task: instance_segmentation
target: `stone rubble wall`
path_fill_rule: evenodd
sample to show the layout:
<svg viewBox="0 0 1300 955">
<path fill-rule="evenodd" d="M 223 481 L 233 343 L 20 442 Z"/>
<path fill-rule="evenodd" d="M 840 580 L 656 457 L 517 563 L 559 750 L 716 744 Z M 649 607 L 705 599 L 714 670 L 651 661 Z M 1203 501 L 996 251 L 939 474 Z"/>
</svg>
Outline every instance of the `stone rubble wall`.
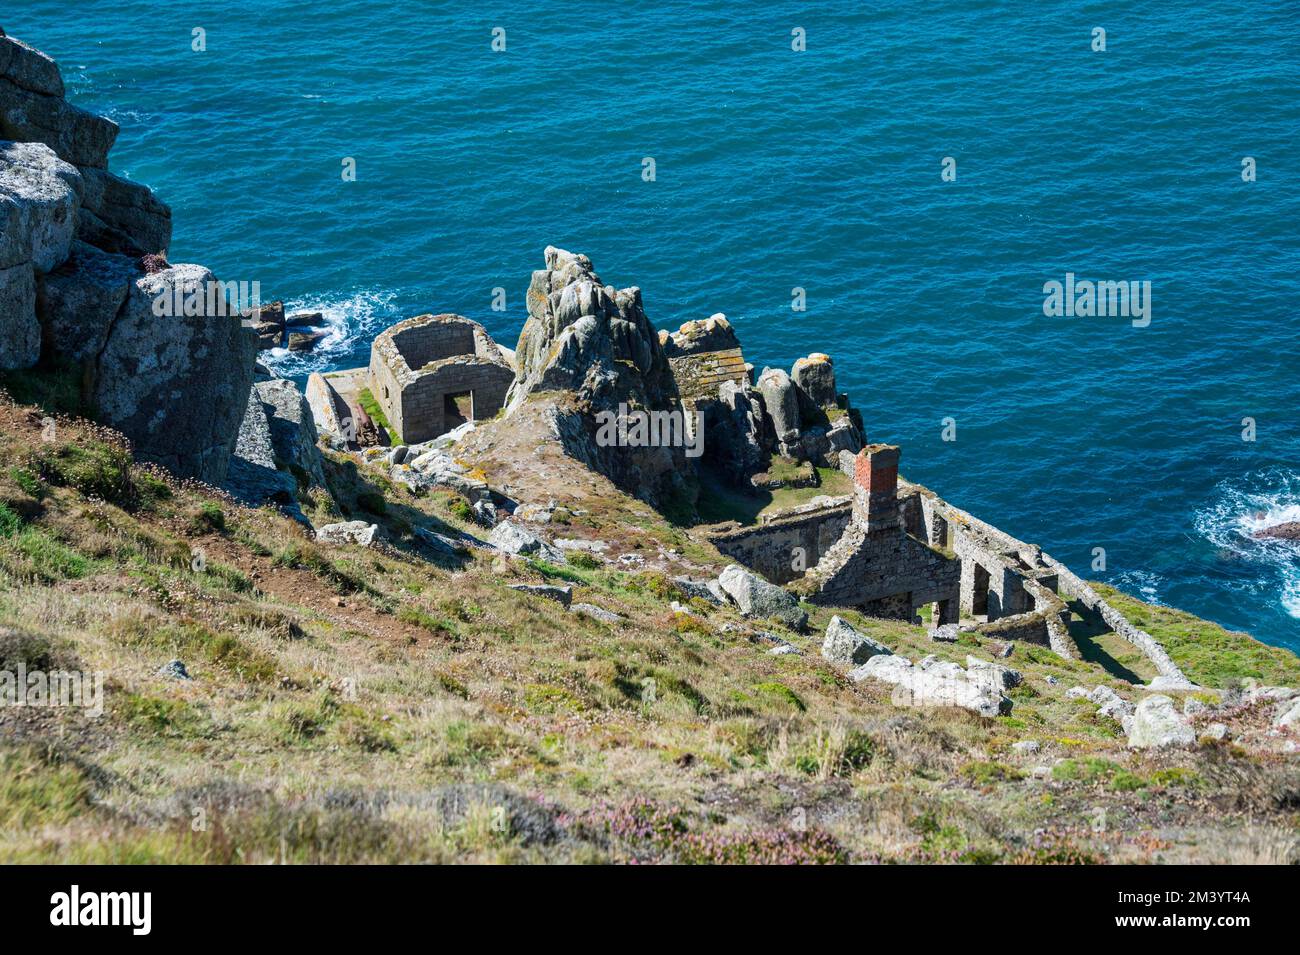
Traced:
<svg viewBox="0 0 1300 955">
<path fill-rule="evenodd" d="M 851 504 L 849 498 L 840 498 L 821 509 L 801 512 L 787 512 L 756 527 L 748 527 L 712 535 L 709 539 L 721 553 L 758 572 L 774 583 L 783 585 L 801 577 L 821 560 L 824 554 L 841 538 L 851 519 Z"/>
</svg>

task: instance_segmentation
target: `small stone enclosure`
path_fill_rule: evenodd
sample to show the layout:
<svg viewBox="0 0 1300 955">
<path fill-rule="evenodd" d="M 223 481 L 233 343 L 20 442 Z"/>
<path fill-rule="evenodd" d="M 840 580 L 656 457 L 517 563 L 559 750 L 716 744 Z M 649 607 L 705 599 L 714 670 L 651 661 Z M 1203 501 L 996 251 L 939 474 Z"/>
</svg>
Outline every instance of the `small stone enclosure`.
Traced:
<svg viewBox="0 0 1300 955">
<path fill-rule="evenodd" d="M 423 315 L 403 321 L 379 334 L 372 347 L 369 371 L 370 389 L 391 425 L 406 445 L 430 440 L 467 421 L 491 418 L 500 410 L 515 375 L 515 369 L 481 325 L 460 315 Z"/>
</svg>

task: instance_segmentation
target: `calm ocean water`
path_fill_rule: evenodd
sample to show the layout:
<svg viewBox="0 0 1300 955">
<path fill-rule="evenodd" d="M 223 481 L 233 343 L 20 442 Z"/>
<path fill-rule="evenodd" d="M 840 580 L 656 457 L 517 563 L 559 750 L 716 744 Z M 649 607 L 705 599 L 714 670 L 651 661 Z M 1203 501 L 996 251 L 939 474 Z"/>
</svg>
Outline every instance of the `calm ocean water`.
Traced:
<svg viewBox="0 0 1300 955">
<path fill-rule="evenodd" d="M 661 328 L 724 311 L 737 326 L 750 361 L 785 366 L 812 349 L 829 352 L 873 439 L 902 443 L 904 473 L 1091 576 L 1300 650 L 1300 559 L 1286 546 L 1258 547 L 1242 537 L 1258 518 L 1300 517 L 1300 393 L 1296 357 L 1300 284 L 1300 11 L 1292 0 L 1243 4 L 987 3 L 828 3 L 811 13 L 794 4 L 492 4 L 270 0 L 148 5 L 132 0 L 23 0 L 0 15 L 0 26 L 59 59 L 73 100 L 122 124 L 113 168 L 155 187 L 176 214 L 171 260 L 203 262 L 225 280 L 261 281 L 264 296 L 328 311 L 334 336 L 313 358 L 280 358 L 284 373 L 364 363 L 372 334 L 396 319 L 428 311 L 460 311 L 512 345 L 524 319 L 523 290 L 547 243 L 589 253 L 606 282 L 641 285 L 649 316 Z M 1045 318 L 1042 285 L 1069 272 L 1084 278 L 1152 282 L 1152 323 L 1141 330 L 1122 318 Z M 1241 159 L 1256 157 L 1259 181 L 1242 182 Z M 807 289 L 807 312 L 791 311 L 793 287 Z M 957 159 L 957 181 L 941 181 L 941 160 Z M 491 311 L 496 286 L 508 290 L 508 311 Z M 1107 570 L 1090 571 L 1093 548 L 1106 548 Z M 193 28 L 206 29 L 207 52 L 191 51 Z M 342 158 L 356 159 L 357 182 L 342 181 Z M 657 181 L 642 182 L 642 158 L 655 158 Z M 491 51 L 492 28 L 505 28 L 506 52 Z M 1257 441 L 1242 441 L 1242 418 L 1257 421 Z M 791 51 L 793 28 L 806 30 L 807 51 Z M 1096 26 L 1107 30 L 1107 51 L 1090 49 Z M 956 442 L 941 439 L 946 417 L 956 419 Z"/>
</svg>

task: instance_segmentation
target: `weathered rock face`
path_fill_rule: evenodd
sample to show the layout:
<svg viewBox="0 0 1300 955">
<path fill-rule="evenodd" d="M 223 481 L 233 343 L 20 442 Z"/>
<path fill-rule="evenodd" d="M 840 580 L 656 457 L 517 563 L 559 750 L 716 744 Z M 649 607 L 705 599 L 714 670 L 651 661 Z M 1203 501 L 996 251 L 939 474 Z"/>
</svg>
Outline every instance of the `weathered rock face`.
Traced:
<svg viewBox="0 0 1300 955">
<path fill-rule="evenodd" d="M 550 390 L 568 390 L 605 408 L 622 401 L 664 409 L 677 395 L 672 376 L 656 331 L 645 316 L 638 287 L 617 290 L 602 283 L 586 256 L 548 246 L 545 251 L 546 269 L 534 272 L 527 296 L 529 317 L 521 334 L 516 351 L 517 378 L 506 402 L 511 409 L 533 394 Z"/>
<path fill-rule="evenodd" d="M 92 373 L 91 400 L 99 418 L 130 438 L 139 457 L 157 462 L 180 475 L 220 484 L 225 477 L 250 394 L 256 349 L 254 337 L 236 316 L 175 316 L 162 321 L 154 314 L 153 303 L 158 296 L 200 288 L 216 280 L 205 267 L 182 264 L 136 280 Z"/>
<path fill-rule="evenodd" d="M 853 682 L 871 679 L 891 684 L 897 688 L 891 698 L 896 705 L 925 707 L 936 706 L 954 706 L 964 708 L 985 717 L 993 717 L 1011 712 L 1012 702 L 984 678 L 971 679 L 969 674 L 956 664 L 939 664 L 929 667 L 915 666 L 904 657 L 879 655 L 848 673 Z"/>
<path fill-rule="evenodd" d="M 728 566 L 718 578 L 718 583 L 729 598 L 735 602 L 743 615 L 750 617 L 777 619 L 794 629 L 801 630 L 807 624 L 807 613 L 800 607 L 794 595 L 738 565 L 734 564 Z"/>
<path fill-rule="evenodd" d="M 834 615 L 828 625 L 821 651 L 823 657 L 832 662 L 849 666 L 862 664 L 874 656 L 892 654 L 890 649 L 858 631 L 837 615 Z"/>
<path fill-rule="evenodd" d="M 40 353 L 41 332 L 36 310 L 39 277 L 67 260 L 72 243 L 83 185 L 77 170 L 57 157 L 47 146 L 29 143 L 0 142 L 0 369 L 26 368 L 36 363 Z"/>
<path fill-rule="evenodd" d="M 49 148 L 36 143 L 0 142 L 0 194 L 13 202 L 17 207 L 19 234 L 25 238 L 29 260 L 36 272 L 47 272 L 67 259 L 76 229 L 76 216 L 84 186 L 81 176 L 75 168 L 62 160 Z"/>
<path fill-rule="evenodd" d="M 45 347 L 49 352 L 78 363 L 96 359 L 106 342 L 116 316 L 121 309 L 139 272 L 138 261 L 124 256 L 105 252 L 77 239 L 67 261 L 45 277 L 42 283 L 41 328 Z"/>
<path fill-rule="evenodd" d="M 529 315 L 516 349 L 516 378 L 506 399 L 506 415 L 517 413 L 525 402 L 539 400 L 552 402 L 550 422 L 566 453 L 607 477 L 621 487 L 654 504 L 694 502 L 693 473 L 687 468 L 683 442 L 611 442 L 600 440 L 600 417 L 627 411 L 671 412 L 680 415 L 675 382 L 658 336 L 644 313 L 639 288 L 616 289 L 601 282 L 587 257 L 548 246 L 545 253 L 547 269 L 534 272 L 527 297 Z"/>
<path fill-rule="evenodd" d="M 776 437 L 782 448 L 782 453 L 789 453 L 789 449 L 798 438 L 801 424 L 798 396 L 790 378 L 783 370 L 768 368 L 761 373 L 757 383 L 767 414 L 771 420 Z"/>
<path fill-rule="evenodd" d="M 837 393 L 834 369 L 830 357 L 823 353 L 813 353 L 806 357 L 797 359 L 793 367 L 791 377 L 798 391 L 802 409 L 806 418 L 811 418 L 810 412 L 835 407 L 837 402 Z"/>
<path fill-rule="evenodd" d="M 371 524 L 364 521 L 351 521 L 322 526 L 315 531 L 316 539 L 323 543 L 339 546 L 351 545 L 365 547 L 373 547 L 381 538 L 380 528 L 375 524 Z"/>
<path fill-rule="evenodd" d="M 298 475 L 305 476 L 307 485 L 322 487 L 326 485 L 313 415 L 305 398 L 292 381 L 277 378 L 255 384 L 254 391 L 267 410 L 270 435 L 276 457 Z"/>
<path fill-rule="evenodd" d="M 164 253 L 169 248 L 172 230 L 171 209 L 155 197 L 149 188 L 122 178 L 102 169 L 86 168 L 81 171 L 85 185 L 83 204 L 85 213 L 80 231 L 94 244 L 111 251 L 138 256 L 148 253 Z"/>
<path fill-rule="evenodd" d="M 1195 732 L 1187 721 L 1177 710 L 1171 697 L 1157 694 L 1146 697 L 1137 705 L 1129 727 L 1128 745 L 1137 748 L 1161 748 L 1191 746 L 1196 742 Z"/>
<path fill-rule="evenodd" d="M 50 147 L 68 162 L 78 166 L 106 168 L 108 154 L 118 134 L 118 126 L 110 120 L 93 114 L 67 103 L 63 98 L 63 85 L 53 61 L 12 37 L 2 37 L 0 41 L 0 138 L 18 141 L 42 143 Z"/>
</svg>

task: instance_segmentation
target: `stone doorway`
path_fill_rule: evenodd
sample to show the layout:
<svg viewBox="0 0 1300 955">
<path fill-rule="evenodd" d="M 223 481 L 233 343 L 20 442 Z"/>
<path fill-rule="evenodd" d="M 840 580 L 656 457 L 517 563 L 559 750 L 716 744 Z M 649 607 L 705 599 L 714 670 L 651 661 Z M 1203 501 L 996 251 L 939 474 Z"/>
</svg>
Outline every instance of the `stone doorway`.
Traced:
<svg viewBox="0 0 1300 955">
<path fill-rule="evenodd" d="M 457 393 L 449 393 L 444 396 L 444 425 L 447 431 L 474 419 L 473 408 L 473 395 L 472 391 Z"/>
</svg>

